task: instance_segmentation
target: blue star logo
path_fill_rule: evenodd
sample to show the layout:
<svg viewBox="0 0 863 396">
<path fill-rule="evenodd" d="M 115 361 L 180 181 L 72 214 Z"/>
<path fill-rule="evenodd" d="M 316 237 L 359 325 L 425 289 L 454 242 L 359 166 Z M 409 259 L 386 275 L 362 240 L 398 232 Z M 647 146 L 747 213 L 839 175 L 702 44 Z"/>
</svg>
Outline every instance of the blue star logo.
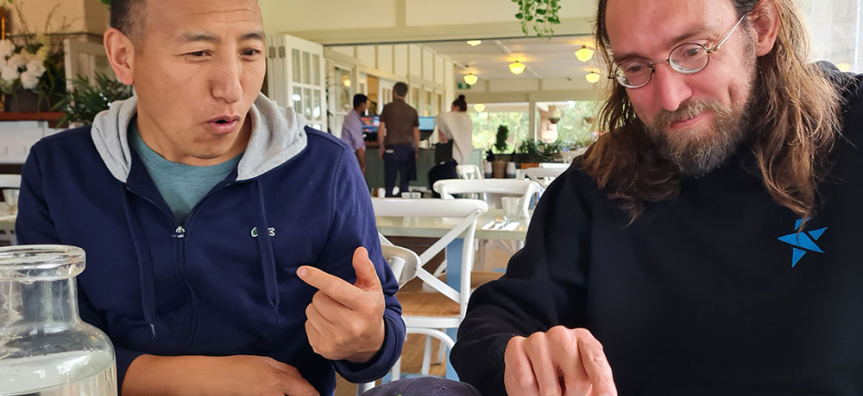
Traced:
<svg viewBox="0 0 863 396">
<path fill-rule="evenodd" d="M 778 240 L 793 246 L 792 269 L 807 252 L 814 252 L 823 254 L 824 252 L 816 243 L 829 227 L 826 227 L 811 231 L 796 232 L 778 238 Z M 795 229 L 799 229 L 802 220 L 796 220 Z"/>
</svg>

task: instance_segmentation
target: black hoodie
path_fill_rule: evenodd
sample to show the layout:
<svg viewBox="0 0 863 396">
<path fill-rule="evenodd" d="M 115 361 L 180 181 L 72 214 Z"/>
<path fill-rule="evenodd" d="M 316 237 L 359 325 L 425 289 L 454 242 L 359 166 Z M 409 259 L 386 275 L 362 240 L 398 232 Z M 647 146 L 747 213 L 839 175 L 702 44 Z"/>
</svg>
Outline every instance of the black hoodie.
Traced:
<svg viewBox="0 0 863 396">
<path fill-rule="evenodd" d="M 818 188 L 823 202 L 801 235 L 795 234 L 799 216 L 772 200 L 758 172 L 752 170 L 750 150 L 743 149 L 723 166 L 703 177 L 683 181 L 677 198 L 645 205 L 643 216 L 627 227 L 628 215 L 575 164 L 549 187 L 542 197 L 530 225 L 525 248 L 512 258 L 502 279 L 479 288 L 471 298 L 467 316 L 459 330 L 451 360 L 461 379 L 477 387 L 486 396 L 504 395 L 504 351 L 509 338 L 547 330 L 556 325 L 588 328 L 604 346 L 620 395 L 863 395 L 863 75 L 833 73 L 831 77 L 843 93 L 843 135 L 831 154 L 834 166 L 829 179 Z"/>
</svg>

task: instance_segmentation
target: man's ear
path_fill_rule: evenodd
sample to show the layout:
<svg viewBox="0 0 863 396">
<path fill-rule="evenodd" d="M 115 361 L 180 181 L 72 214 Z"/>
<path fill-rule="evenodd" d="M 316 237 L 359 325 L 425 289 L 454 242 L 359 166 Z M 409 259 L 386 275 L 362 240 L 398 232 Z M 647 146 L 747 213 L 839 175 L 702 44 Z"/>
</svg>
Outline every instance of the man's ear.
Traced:
<svg viewBox="0 0 863 396">
<path fill-rule="evenodd" d="M 134 77 L 135 46 L 131 39 L 119 30 L 114 28 L 110 28 L 105 32 L 103 42 L 111 66 L 119 80 L 126 85 L 134 85 Z"/>
<path fill-rule="evenodd" d="M 748 18 L 755 34 L 755 50 L 758 57 L 763 56 L 771 52 L 774 46 L 777 37 L 779 25 L 779 12 L 773 0 L 760 0 L 749 14 Z"/>
</svg>

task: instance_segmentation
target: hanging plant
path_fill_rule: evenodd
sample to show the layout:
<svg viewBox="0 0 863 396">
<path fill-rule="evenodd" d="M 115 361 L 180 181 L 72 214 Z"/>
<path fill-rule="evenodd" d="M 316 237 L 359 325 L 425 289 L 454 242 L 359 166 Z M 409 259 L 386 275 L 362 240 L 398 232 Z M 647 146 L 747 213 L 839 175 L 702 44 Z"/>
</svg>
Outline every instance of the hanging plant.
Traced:
<svg viewBox="0 0 863 396">
<path fill-rule="evenodd" d="M 510 0 L 519 5 L 519 12 L 514 16 L 521 21 L 522 30 L 525 35 L 530 35 L 531 29 L 540 37 L 549 39 L 554 35 L 553 25 L 561 24 L 558 14 L 561 8 L 560 0 Z"/>
<path fill-rule="evenodd" d="M 110 9 L 111 1 L 112 0 L 100 0 L 105 6 L 106 8 Z"/>
</svg>

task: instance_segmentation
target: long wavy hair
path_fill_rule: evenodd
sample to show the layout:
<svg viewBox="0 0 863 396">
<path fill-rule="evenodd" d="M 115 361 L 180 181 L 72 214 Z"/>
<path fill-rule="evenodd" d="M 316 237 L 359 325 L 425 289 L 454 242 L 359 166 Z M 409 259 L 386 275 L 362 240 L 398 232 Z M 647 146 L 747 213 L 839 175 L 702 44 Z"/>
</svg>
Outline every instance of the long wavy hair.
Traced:
<svg viewBox="0 0 863 396">
<path fill-rule="evenodd" d="M 818 184 L 825 179 L 828 169 L 828 156 L 840 132 L 840 95 L 820 68 L 807 62 L 809 51 L 808 35 L 802 15 L 794 0 L 771 0 L 778 12 L 779 26 L 774 48 L 769 54 L 759 57 L 756 64 L 757 69 L 749 111 L 759 116 L 752 118 L 749 128 L 759 132 L 748 139 L 764 183 L 774 200 L 805 219 L 812 216 L 816 207 Z M 664 157 L 645 131 L 645 126 L 638 118 L 624 88 L 614 82 L 596 120 L 596 130 L 606 131 L 588 151 L 582 160 L 582 168 L 629 213 L 631 221 L 635 221 L 643 211 L 644 202 L 654 202 L 676 197 L 680 188 L 680 170 Z M 599 54 L 604 57 L 611 76 L 613 66 L 605 21 L 607 0 L 599 0 L 595 31 Z M 732 0 L 739 17 L 753 10 L 760 0 Z M 750 30 L 749 21 L 744 21 L 743 28 Z"/>
</svg>

